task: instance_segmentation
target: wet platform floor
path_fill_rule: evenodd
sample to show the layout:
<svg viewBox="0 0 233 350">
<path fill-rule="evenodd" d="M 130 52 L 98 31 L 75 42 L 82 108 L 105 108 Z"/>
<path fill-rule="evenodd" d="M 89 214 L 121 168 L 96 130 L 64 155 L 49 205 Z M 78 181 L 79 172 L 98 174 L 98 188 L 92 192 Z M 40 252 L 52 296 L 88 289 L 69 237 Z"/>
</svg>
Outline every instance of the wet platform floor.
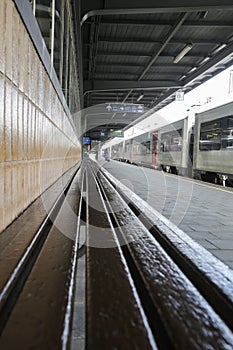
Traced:
<svg viewBox="0 0 233 350">
<path fill-rule="evenodd" d="M 232 219 L 233 197 L 233 189 L 178 176 L 151 169 L 136 166 L 115 161 L 106 162 L 102 159 L 98 162 L 108 171 L 125 185 L 127 186 L 160 213 L 181 229 L 220 260 L 233 269 L 233 230 Z"/>
</svg>

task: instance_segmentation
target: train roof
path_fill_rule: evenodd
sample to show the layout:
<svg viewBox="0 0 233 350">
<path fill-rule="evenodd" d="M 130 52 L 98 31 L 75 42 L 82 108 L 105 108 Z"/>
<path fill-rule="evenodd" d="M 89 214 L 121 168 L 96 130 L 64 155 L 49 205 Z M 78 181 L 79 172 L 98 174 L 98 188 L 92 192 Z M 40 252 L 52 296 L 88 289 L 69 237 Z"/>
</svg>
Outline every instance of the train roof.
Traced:
<svg viewBox="0 0 233 350">
<path fill-rule="evenodd" d="M 206 109 L 197 113 L 196 114 L 197 117 L 211 114 L 212 115 L 219 115 L 219 113 L 229 114 L 233 114 L 233 102 L 232 100 L 223 104 L 215 106 L 213 104 L 212 108 Z"/>
</svg>

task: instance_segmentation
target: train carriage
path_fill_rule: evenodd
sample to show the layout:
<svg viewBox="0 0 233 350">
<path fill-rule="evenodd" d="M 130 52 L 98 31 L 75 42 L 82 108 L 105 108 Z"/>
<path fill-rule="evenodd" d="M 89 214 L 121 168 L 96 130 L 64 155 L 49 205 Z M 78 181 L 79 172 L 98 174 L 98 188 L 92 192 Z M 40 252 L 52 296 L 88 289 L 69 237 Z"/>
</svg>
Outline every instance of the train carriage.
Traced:
<svg viewBox="0 0 233 350">
<path fill-rule="evenodd" d="M 122 142 L 112 145 L 111 150 L 111 158 L 114 159 L 118 160 L 122 157 L 123 149 L 123 142 Z"/>
<path fill-rule="evenodd" d="M 195 127 L 194 132 L 195 136 L 194 141 L 193 168 L 195 178 L 196 177 L 200 177 L 205 180 L 209 180 L 216 183 L 225 181 L 228 179 L 233 179 L 233 102 L 231 102 L 201 113 L 197 113 L 195 119 Z"/>
<path fill-rule="evenodd" d="M 191 176 L 191 163 L 192 157 L 190 157 L 190 144 L 192 128 L 192 117 L 188 117 L 165 126 L 158 130 L 158 163 L 161 169 L 180 175 L 187 176 Z"/>
<path fill-rule="evenodd" d="M 161 127 L 156 130 L 152 130 L 132 138 L 122 140 L 111 146 L 111 152 L 112 158 L 139 165 L 148 166 L 184 176 L 192 177 L 225 185 L 226 181 L 230 182 L 233 181 L 233 102 L 225 104 L 200 113 L 196 113 L 195 118 L 191 115 L 175 122 Z"/>
<path fill-rule="evenodd" d="M 139 164 L 147 166 L 152 166 L 152 159 L 153 145 L 153 141 L 152 134 L 149 132 L 146 133 L 138 136 L 134 138 L 131 142 L 131 157 L 130 161 L 133 163 Z"/>
</svg>

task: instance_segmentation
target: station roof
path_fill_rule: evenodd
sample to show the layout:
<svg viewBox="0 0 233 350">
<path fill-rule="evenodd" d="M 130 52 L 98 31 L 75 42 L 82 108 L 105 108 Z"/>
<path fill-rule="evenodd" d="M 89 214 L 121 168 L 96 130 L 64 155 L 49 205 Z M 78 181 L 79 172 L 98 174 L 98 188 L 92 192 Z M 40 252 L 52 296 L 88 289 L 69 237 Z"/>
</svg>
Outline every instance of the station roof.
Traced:
<svg viewBox="0 0 233 350">
<path fill-rule="evenodd" d="M 81 31 L 81 36 L 77 35 L 78 43 L 77 48 L 81 47 L 82 53 L 78 52 L 81 73 L 80 77 L 81 87 L 83 91 L 83 108 L 89 108 L 100 104 L 119 103 L 142 103 L 151 114 L 174 100 L 176 92 L 188 92 L 233 64 L 233 0 L 197 0 L 193 1 L 179 0 L 81 0 L 79 12 L 80 26 L 75 29 Z M 112 128 L 118 122 L 122 125 L 131 123 L 138 118 L 138 114 L 127 114 L 127 119 L 123 117 L 124 113 L 116 115 L 118 121 L 107 113 L 102 119 Z"/>
</svg>

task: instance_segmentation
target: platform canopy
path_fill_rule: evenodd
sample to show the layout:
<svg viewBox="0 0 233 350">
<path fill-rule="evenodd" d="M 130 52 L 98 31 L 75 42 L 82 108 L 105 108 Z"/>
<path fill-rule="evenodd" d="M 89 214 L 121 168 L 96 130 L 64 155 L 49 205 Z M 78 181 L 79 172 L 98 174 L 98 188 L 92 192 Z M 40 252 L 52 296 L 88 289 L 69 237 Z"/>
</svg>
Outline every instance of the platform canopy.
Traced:
<svg viewBox="0 0 233 350">
<path fill-rule="evenodd" d="M 155 112 L 175 99 L 176 92 L 186 93 L 233 64 L 233 0 L 197 0 L 193 1 L 179 0 L 80 0 L 79 2 L 72 0 L 76 18 L 75 30 L 77 41 L 77 54 L 79 58 L 80 83 L 83 94 L 83 109 L 100 104 L 127 103 L 143 104 L 146 111 Z M 106 114 L 106 122 L 111 128 L 112 115 Z M 140 116 L 135 114 L 130 117 L 135 120 Z"/>
</svg>

